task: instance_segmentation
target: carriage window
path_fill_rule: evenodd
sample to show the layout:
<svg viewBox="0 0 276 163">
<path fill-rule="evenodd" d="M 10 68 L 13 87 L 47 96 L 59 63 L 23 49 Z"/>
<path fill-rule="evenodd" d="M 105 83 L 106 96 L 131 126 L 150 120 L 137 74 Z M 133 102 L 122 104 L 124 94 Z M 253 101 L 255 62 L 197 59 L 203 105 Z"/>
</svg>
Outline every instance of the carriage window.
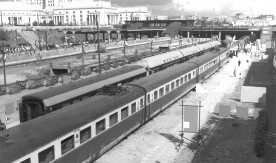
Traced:
<svg viewBox="0 0 276 163">
<path fill-rule="evenodd" d="M 21 162 L 22 163 L 31 163 L 30 158 L 27 159 Z"/>
<path fill-rule="evenodd" d="M 102 119 L 102 120 L 96 123 L 96 134 L 98 134 L 105 130 L 105 119 Z"/>
<path fill-rule="evenodd" d="M 174 82 L 172 82 L 171 85 L 171 89 L 174 90 Z"/>
<path fill-rule="evenodd" d="M 122 109 L 121 112 L 121 120 L 122 120 L 128 117 L 128 107 L 126 107 Z"/>
<path fill-rule="evenodd" d="M 109 125 L 110 127 L 117 123 L 118 121 L 118 113 L 117 112 L 115 113 L 111 115 L 110 114 L 109 121 Z"/>
<path fill-rule="evenodd" d="M 155 101 L 158 97 L 158 92 L 156 90 L 154 93 L 154 99 Z"/>
<path fill-rule="evenodd" d="M 187 75 L 185 75 L 185 82 L 187 82 L 188 78 L 187 80 Z"/>
<path fill-rule="evenodd" d="M 91 138 L 91 127 L 90 126 L 80 131 L 80 144 L 81 144 Z"/>
<path fill-rule="evenodd" d="M 61 141 L 61 151 L 62 155 L 66 153 L 74 148 L 74 136 L 73 135 Z"/>
<path fill-rule="evenodd" d="M 192 79 L 191 78 L 191 73 L 189 73 L 188 76 L 188 80 Z"/>
<path fill-rule="evenodd" d="M 159 89 L 159 95 L 161 98 L 164 94 L 164 88 L 163 87 Z"/>
<path fill-rule="evenodd" d="M 182 76 L 180 79 L 180 84 L 182 85 L 184 82 L 184 78 Z"/>
<path fill-rule="evenodd" d="M 131 114 L 135 113 L 136 111 L 136 102 L 135 102 L 131 104 Z"/>
<path fill-rule="evenodd" d="M 195 76 L 195 71 L 193 71 L 193 76 Z"/>
<path fill-rule="evenodd" d="M 179 79 L 177 79 L 176 82 L 176 87 L 179 87 Z"/>
<path fill-rule="evenodd" d="M 150 94 L 148 94 L 147 99 L 148 103 L 152 102 L 150 100 Z"/>
<path fill-rule="evenodd" d="M 203 71 L 203 67 L 200 67 L 200 73 L 204 72 Z"/>
<path fill-rule="evenodd" d="M 42 151 L 38 154 L 39 163 L 47 163 L 55 159 L 54 150 L 54 146 L 52 146 Z"/>
<path fill-rule="evenodd" d="M 170 90 L 169 88 L 169 84 L 167 86 L 166 84 L 165 90 L 166 95 Z"/>
<path fill-rule="evenodd" d="M 144 101 L 142 97 L 140 100 L 140 108 L 142 109 L 144 106 Z"/>
</svg>

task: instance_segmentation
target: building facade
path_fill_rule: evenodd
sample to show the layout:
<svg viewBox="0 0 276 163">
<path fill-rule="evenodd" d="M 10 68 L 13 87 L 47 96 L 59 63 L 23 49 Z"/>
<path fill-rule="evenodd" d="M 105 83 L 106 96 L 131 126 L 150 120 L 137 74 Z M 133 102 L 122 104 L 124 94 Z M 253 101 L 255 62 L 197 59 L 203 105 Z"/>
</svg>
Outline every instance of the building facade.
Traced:
<svg viewBox="0 0 276 163">
<path fill-rule="evenodd" d="M 111 1 L 91 0 L 17 0 L 13 2 L 0 2 L 0 24 L 9 25 L 34 25 L 39 24 L 47 25 L 45 24 L 57 25 L 96 25 L 96 21 L 101 25 L 113 25 L 124 24 L 125 21 L 136 20 L 148 20 L 152 19 L 151 14 L 146 7 L 115 8 L 111 6 Z"/>
<path fill-rule="evenodd" d="M 28 5 L 24 3 L 20 2 L 15 2 L 17 3 L 11 2 L 1 2 L 0 5 L 0 24 L 3 25 L 32 25 L 33 22 L 37 21 L 39 13 L 41 12 L 41 7 L 38 5 Z"/>
<path fill-rule="evenodd" d="M 139 21 L 140 20 L 148 20 L 151 15 L 151 14 L 146 7 L 127 7 L 125 8 L 120 8 L 118 9 L 119 13 L 119 24 L 124 24 L 125 21 L 130 21 L 135 20 Z"/>
</svg>

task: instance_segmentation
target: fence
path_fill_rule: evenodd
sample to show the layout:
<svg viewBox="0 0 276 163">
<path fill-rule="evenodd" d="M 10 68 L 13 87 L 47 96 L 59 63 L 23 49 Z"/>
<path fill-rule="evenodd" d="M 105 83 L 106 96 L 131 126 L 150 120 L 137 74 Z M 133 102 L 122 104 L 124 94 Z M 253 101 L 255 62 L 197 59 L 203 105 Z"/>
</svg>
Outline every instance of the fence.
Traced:
<svg viewBox="0 0 276 163">
<path fill-rule="evenodd" d="M 45 51 L 47 50 L 41 51 L 26 51 L 18 53 L 7 53 L 6 63 L 11 62 L 13 62 L 27 60 L 31 59 L 40 60 L 43 58 L 53 56 L 65 55 L 71 53 L 80 53 L 82 50 L 81 44 L 77 46 L 72 47 L 70 46 L 64 46 L 64 48 L 59 48 L 52 50 Z M 107 47 L 105 48 L 110 48 L 121 47 L 124 45 L 124 41 L 120 41 L 118 42 L 112 42 L 106 43 L 108 42 L 102 43 Z M 136 40 L 126 41 L 128 45 L 132 45 L 144 43 L 150 43 L 151 41 L 151 39 L 142 39 L 140 40 Z M 84 45 L 84 51 L 96 51 L 97 49 L 97 44 L 88 44 Z M 170 39 L 167 37 L 162 37 L 158 38 L 155 38 L 154 41 L 157 42 Z"/>
</svg>

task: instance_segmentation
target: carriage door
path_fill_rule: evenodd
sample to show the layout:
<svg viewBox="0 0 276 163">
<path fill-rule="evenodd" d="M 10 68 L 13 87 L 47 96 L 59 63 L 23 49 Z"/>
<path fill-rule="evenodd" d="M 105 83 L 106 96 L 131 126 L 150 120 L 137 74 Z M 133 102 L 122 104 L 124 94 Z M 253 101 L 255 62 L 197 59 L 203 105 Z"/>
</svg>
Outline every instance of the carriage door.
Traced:
<svg viewBox="0 0 276 163">
<path fill-rule="evenodd" d="M 75 140 L 74 138 L 75 142 L 75 147 L 78 147 L 80 144 L 80 130 L 78 130 L 74 132 Z"/>
<path fill-rule="evenodd" d="M 147 94 L 147 106 L 148 104 L 146 114 L 146 119 L 147 121 L 150 117 L 151 113 L 151 104 L 153 101 L 153 93 L 151 92 Z"/>
</svg>

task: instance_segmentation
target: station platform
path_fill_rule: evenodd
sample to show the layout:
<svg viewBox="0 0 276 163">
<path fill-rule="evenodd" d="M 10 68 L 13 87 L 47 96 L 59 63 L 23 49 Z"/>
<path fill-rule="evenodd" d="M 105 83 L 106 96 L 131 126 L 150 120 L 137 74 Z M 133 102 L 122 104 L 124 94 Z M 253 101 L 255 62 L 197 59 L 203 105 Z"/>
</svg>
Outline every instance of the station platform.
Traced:
<svg viewBox="0 0 276 163">
<path fill-rule="evenodd" d="M 276 70 L 274 66 L 273 65 L 274 53 L 272 48 L 267 48 L 267 49 L 264 56 L 267 56 L 267 59 L 263 59 L 261 58 L 253 60 L 253 61 L 249 70 L 246 78 L 244 82 L 243 86 L 258 87 L 262 87 L 266 88 L 266 92 L 264 109 L 267 110 L 268 116 L 269 116 L 270 132 L 275 133 L 276 133 L 276 81 L 276 73 L 275 75 Z"/>
</svg>

